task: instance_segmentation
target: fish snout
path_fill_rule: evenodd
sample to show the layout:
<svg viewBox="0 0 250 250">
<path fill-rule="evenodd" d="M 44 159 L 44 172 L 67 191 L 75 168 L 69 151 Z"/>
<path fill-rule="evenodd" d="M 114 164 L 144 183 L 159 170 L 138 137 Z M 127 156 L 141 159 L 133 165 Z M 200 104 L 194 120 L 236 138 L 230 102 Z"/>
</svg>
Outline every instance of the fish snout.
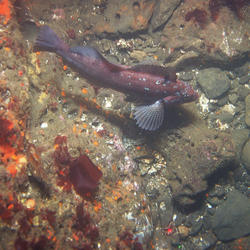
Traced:
<svg viewBox="0 0 250 250">
<path fill-rule="evenodd" d="M 187 84 L 185 84 L 185 86 L 181 92 L 182 92 L 182 95 L 185 101 L 186 102 L 190 102 L 194 101 L 199 98 L 199 95 L 197 91 L 193 89 L 193 87 Z"/>
</svg>

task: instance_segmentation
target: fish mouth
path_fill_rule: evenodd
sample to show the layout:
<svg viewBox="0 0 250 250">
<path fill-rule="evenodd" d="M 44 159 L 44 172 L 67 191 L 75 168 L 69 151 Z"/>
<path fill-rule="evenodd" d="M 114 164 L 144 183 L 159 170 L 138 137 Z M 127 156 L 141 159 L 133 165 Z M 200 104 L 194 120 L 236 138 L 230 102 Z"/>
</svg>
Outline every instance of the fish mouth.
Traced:
<svg viewBox="0 0 250 250">
<path fill-rule="evenodd" d="M 198 92 L 196 90 L 194 93 L 194 100 L 198 99 L 200 97 Z"/>
<path fill-rule="evenodd" d="M 184 97 L 184 102 L 191 102 L 196 101 L 199 97 L 199 96 L 198 92 L 194 91 L 193 92 L 193 93 L 189 95 Z"/>
</svg>

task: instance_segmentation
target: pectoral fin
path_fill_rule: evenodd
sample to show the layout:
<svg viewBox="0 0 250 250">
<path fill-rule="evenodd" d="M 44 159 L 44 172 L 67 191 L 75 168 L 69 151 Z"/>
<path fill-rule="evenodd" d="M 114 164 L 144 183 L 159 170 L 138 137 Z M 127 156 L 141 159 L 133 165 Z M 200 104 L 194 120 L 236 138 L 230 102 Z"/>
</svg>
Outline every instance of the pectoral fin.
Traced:
<svg viewBox="0 0 250 250">
<path fill-rule="evenodd" d="M 134 115 L 136 122 L 136 123 L 140 128 L 151 131 L 157 130 L 162 124 L 164 119 L 164 102 L 163 104 L 162 100 L 159 100 L 154 103 L 154 104 L 143 106 L 139 106 L 135 108 L 135 112 Z"/>
</svg>

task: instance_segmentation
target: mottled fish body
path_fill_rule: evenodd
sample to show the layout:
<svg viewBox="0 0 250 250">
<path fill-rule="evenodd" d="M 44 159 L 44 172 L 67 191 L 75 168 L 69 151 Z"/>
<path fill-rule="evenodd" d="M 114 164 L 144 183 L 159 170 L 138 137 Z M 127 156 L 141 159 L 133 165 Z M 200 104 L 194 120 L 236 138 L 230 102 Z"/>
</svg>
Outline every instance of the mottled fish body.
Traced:
<svg viewBox="0 0 250 250">
<path fill-rule="evenodd" d="M 35 43 L 36 50 L 45 50 L 54 52 L 62 57 L 66 63 L 76 70 L 91 83 L 102 87 L 109 88 L 128 94 L 137 95 L 143 100 L 151 101 L 154 104 L 136 107 L 134 115 L 138 126 L 146 130 L 152 131 L 158 129 L 161 125 L 164 119 L 164 105 L 174 103 L 182 103 L 194 101 L 198 96 L 191 86 L 184 82 L 176 79 L 176 76 L 167 68 L 155 65 L 146 65 L 126 66 L 111 63 L 106 59 L 95 49 L 91 47 L 74 47 L 70 48 L 67 44 L 62 41 L 50 27 L 46 26 L 42 26 Z"/>
</svg>

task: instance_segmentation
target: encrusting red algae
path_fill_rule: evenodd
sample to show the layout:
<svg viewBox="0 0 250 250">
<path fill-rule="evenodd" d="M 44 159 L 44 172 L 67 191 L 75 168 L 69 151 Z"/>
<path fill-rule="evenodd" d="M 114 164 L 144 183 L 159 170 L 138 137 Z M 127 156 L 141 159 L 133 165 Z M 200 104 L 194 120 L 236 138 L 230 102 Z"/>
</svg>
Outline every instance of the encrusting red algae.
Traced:
<svg viewBox="0 0 250 250">
<path fill-rule="evenodd" d="M 57 136 L 55 139 L 54 149 L 55 148 L 54 154 L 55 164 L 58 169 L 58 185 L 63 187 L 63 190 L 70 191 L 72 185 L 77 193 L 84 198 L 90 197 L 94 194 L 97 189 L 99 181 L 102 176 L 102 172 L 98 168 L 98 167 L 94 165 L 87 155 L 81 155 L 77 158 L 72 158 L 68 151 L 67 144 L 67 140 L 66 136 Z"/>
</svg>

